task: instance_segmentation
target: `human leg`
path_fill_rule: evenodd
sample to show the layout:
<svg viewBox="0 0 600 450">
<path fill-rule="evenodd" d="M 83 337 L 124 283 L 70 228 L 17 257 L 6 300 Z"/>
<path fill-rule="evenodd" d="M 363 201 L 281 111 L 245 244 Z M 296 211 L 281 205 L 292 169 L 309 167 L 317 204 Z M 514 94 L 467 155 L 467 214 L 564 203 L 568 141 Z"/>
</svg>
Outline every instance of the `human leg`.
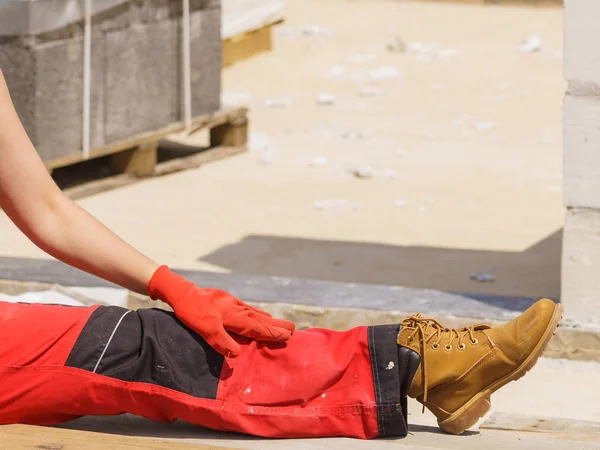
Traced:
<svg viewBox="0 0 600 450">
<path fill-rule="evenodd" d="M 161 421 L 183 420 L 211 428 L 270 437 L 344 436 L 362 438 L 385 436 L 401 436 L 406 434 L 406 395 L 419 362 L 418 353 L 396 346 L 399 325 L 357 328 L 343 332 L 320 329 L 297 331 L 286 344 L 263 344 L 237 337 L 243 351 L 237 359 L 224 358 L 213 350 L 203 339 L 184 326 L 170 313 L 159 310 L 130 311 L 116 307 L 77 308 L 49 305 L 22 305 L 0 304 L 0 318 L 4 316 L 3 340 L 11 341 L 6 352 L 0 352 L 0 375 L 4 389 L 0 396 L 0 423 L 56 424 L 82 415 L 114 415 L 126 412 Z M 22 353 L 31 355 L 23 359 Z"/>
</svg>

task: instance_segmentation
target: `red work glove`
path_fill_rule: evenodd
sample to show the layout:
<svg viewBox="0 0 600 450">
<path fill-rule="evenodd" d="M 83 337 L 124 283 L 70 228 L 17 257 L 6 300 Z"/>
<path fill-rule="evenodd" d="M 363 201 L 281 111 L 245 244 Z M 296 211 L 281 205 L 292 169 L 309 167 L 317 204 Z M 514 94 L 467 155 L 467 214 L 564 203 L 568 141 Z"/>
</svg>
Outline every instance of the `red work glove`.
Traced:
<svg viewBox="0 0 600 450">
<path fill-rule="evenodd" d="M 229 335 L 227 331 L 260 341 L 282 342 L 288 340 L 295 329 L 295 325 L 289 321 L 272 318 L 268 313 L 248 305 L 224 291 L 216 289 L 204 289 L 197 286 L 183 277 L 170 271 L 167 266 L 161 266 L 156 271 L 147 285 L 150 297 L 154 300 L 162 300 L 171 306 L 177 316 L 183 323 L 203 337 L 209 345 L 224 356 L 235 357 L 241 353 L 241 346 Z"/>
</svg>

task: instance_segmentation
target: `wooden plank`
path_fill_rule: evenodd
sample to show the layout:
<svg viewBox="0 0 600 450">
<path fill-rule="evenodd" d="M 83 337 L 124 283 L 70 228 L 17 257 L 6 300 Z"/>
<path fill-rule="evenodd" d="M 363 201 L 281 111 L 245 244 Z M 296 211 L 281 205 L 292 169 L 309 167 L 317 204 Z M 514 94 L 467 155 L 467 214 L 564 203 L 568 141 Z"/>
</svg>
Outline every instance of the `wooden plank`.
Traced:
<svg viewBox="0 0 600 450">
<path fill-rule="evenodd" d="M 186 157 L 176 158 L 165 162 L 159 163 L 154 167 L 152 175 L 156 177 L 163 176 L 185 170 L 189 170 L 213 162 L 245 152 L 246 146 L 240 146 L 238 147 L 216 147 Z M 119 188 L 139 182 L 139 175 L 136 173 L 125 173 L 84 183 L 63 190 L 64 194 L 73 200 L 84 198 L 89 196 Z"/>
<path fill-rule="evenodd" d="M 213 127 L 210 131 L 210 142 L 211 146 L 222 146 L 233 147 L 244 146 L 247 144 L 248 134 L 248 121 L 245 117 Z"/>
<path fill-rule="evenodd" d="M 138 147 L 146 142 L 157 142 L 168 137 L 169 135 L 180 132 L 185 130 L 185 125 L 181 122 L 176 122 L 160 129 L 140 134 L 136 136 L 118 141 L 97 149 L 90 150 L 90 159 L 101 157 L 128 150 Z M 247 108 L 228 108 L 194 118 L 192 122 L 191 132 L 204 128 L 211 128 L 246 117 L 248 112 Z M 75 154 L 56 159 L 45 163 L 49 170 L 73 164 L 83 160 L 81 154 Z"/>
<path fill-rule="evenodd" d="M 50 450 L 79 450 L 83 449 L 90 450 L 137 450 L 141 449 L 154 450 L 233 450 L 230 448 L 212 445 L 185 443 L 171 440 L 142 437 L 123 436 L 103 433 L 24 425 L 5 425 L 0 427 L 0 449 L 13 450 L 37 450 L 41 449 Z"/>
<path fill-rule="evenodd" d="M 228 146 L 224 146 L 220 147 L 217 147 L 189 156 L 181 158 L 177 158 L 158 164 L 155 171 L 155 176 L 162 176 L 185 170 L 199 167 L 203 165 L 236 155 L 246 151 L 246 146 L 240 146 L 230 147 Z"/>
<path fill-rule="evenodd" d="M 600 422 L 596 422 L 561 418 L 536 416 L 531 415 L 496 412 L 479 427 L 482 429 L 487 429 L 516 431 L 553 433 L 565 436 L 576 436 L 580 438 L 584 436 L 595 437 L 600 439 Z"/>
<path fill-rule="evenodd" d="M 150 141 L 141 143 L 137 148 L 116 153 L 111 156 L 111 165 L 117 172 L 134 175 L 137 177 L 145 177 L 153 175 L 157 163 L 158 141 Z"/>
<path fill-rule="evenodd" d="M 222 48 L 222 66 L 227 67 L 244 60 L 248 59 L 261 53 L 271 51 L 273 47 L 272 31 L 275 24 L 270 24 L 258 29 L 224 40 Z"/>
</svg>

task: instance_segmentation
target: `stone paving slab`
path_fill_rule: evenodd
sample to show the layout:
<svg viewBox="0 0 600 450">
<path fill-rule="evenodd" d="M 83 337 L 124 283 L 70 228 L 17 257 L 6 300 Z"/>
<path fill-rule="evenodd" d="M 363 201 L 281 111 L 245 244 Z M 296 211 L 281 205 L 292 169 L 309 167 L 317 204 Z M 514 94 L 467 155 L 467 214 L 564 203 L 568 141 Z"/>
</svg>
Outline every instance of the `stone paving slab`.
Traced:
<svg viewBox="0 0 600 450">
<path fill-rule="evenodd" d="M 417 312 L 443 321 L 447 326 L 460 327 L 484 321 L 493 325 L 511 319 L 531 305 L 535 299 L 474 294 L 458 294 L 432 290 L 389 286 L 334 282 L 256 275 L 205 272 L 190 270 L 177 271 L 200 286 L 224 289 L 245 301 L 251 302 L 279 317 L 293 320 L 300 328 L 325 327 L 336 329 L 347 329 L 354 326 L 396 323 L 407 315 Z M 54 260 L 0 257 L 0 279 L 83 287 L 117 287 L 110 283 Z M 546 354 L 551 357 L 600 361 L 600 330 L 582 327 L 567 317 L 551 342 Z M 147 297 L 131 295 L 129 304 L 131 308 L 164 306 L 150 301 Z M 28 289 L 26 283 L 18 289 L 22 293 Z"/>
</svg>

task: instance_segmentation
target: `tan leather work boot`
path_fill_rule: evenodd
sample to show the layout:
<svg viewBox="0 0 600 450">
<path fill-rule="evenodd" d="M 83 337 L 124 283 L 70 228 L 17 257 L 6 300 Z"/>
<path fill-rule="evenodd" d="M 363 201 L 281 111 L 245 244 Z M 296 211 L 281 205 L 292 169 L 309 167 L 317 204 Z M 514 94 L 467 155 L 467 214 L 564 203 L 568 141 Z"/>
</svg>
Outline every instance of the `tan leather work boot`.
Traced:
<svg viewBox="0 0 600 450">
<path fill-rule="evenodd" d="M 542 299 L 512 321 L 494 328 L 487 325 L 478 325 L 457 329 L 447 329 L 436 320 L 424 318 L 419 314 L 408 317 L 402 321 L 397 344 L 411 349 L 421 355 L 421 361 L 411 385 L 408 395 L 417 399 L 437 417 L 439 426 L 448 433 L 459 434 L 476 423 L 491 407 L 491 394 L 511 381 L 517 380 L 533 367 L 557 329 L 563 313 L 563 306 L 547 299 Z"/>
</svg>

